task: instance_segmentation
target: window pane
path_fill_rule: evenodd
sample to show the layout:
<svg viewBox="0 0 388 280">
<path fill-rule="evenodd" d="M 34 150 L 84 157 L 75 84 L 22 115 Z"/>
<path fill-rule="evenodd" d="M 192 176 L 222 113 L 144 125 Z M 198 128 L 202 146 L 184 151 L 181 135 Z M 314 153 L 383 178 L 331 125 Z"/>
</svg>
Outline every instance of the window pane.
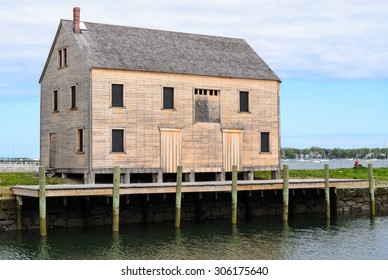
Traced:
<svg viewBox="0 0 388 280">
<path fill-rule="evenodd" d="M 240 91 L 240 112 L 249 112 L 249 93 L 245 91 Z"/>
<path fill-rule="evenodd" d="M 124 152 L 124 130 L 118 129 L 113 129 L 112 132 L 112 152 Z"/>
<path fill-rule="evenodd" d="M 72 86 L 71 89 L 71 108 L 74 109 L 76 108 L 76 86 Z"/>
<path fill-rule="evenodd" d="M 163 90 L 163 109 L 174 109 L 174 88 L 170 87 L 164 87 Z"/>
<path fill-rule="evenodd" d="M 62 50 L 59 50 L 58 53 L 58 61 L 59 67 L 62 67 L 63 66 L 62 61 Z"/>
<path fill-rule="evenodd" d="M 123 107 L 123 85 L 119 84 L 112 84 L 112 107 Z"/>
<path fill-rule="evenodd" d="M 82 147 L 84 147 L 83 140 L 83 129 L 78 129 L 77 133 L 78 147 L 77 151 L 79 152 L 83 152 L 84 148 Z"/>
<path fill-rule="evenodd" d="M 261 152 L 270 152 L 269 134 L 268 132 L 262 132 L 261 135 Z"/>
<path fill-rule="evenodd" d="M 63 49 L 63 66 L 67 66 L 67 49 L 65 49 L 67 48 Z"/>
<path fill-rule="evenodd" d="M 56 89 L 53 93 L 53 111 L 56 112 L 58 111 L 58 92 Z"/>
</svg>

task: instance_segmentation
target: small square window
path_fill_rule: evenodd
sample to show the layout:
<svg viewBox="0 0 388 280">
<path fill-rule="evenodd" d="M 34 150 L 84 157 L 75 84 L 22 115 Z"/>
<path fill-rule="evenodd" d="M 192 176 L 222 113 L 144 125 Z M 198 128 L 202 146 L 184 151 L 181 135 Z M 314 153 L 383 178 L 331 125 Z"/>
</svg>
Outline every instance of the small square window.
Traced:
<svg viewBox="0 0 388 280">
<path fill-rule="evenodd" d="M 239 111 L 242 112 L 249 112 L 249 92 L 245 91 L 240 91 L 240 109 Z"/>
<path fill-rule="evenodd" d="M 124 85 L 122 84 L 112 84 L 112 89 L 111 94 L 112 92 L 112 99 L 111 97 L 112 102 L 112 104 L 111 102 L 112 107 L 124 107 L 124 95 L 123 97 Z"/>
<path fill-rule="evenodd" d="M 124 152 L 124 130 L 122 129 L 113 129 L 112 132 L 112 151 L 113 153 L 120 152 Z"/>
<path fill-rule="evenodd" d="M 261 152 L 270 152 L 270 133 L 268 132 L 261 132 Z"/>
<path fill-rule="evenodd" d="M 174 109 L 174 88 L 170 87 L 163 87 L 163 109 Z"/>
</svg>

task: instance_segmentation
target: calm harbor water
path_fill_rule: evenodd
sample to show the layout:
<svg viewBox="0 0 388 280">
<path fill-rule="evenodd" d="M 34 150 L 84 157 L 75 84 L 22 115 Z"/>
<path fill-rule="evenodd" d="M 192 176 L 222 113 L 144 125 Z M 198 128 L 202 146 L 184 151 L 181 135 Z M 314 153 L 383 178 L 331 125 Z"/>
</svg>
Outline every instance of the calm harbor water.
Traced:
<svg viewBox="0 0 388 280">
<path fill-rule="evenodd" d="M 346 168 L 353 168 L 355 163 L 356 159 L 337 159 L 335 160 L 282 160 L 281 163 L 282 167 L 285 164 L 289 165 L 289 169 L 297 169 L 301 170 L 306 169 L 324 169 L 324 164 L 329 164 L 329 169 Z M 367 160 L 357 159 L 360 164 L 366 167 L 370 164 L 372 164 L 374 168 L 388 168 L 388 160 Z"/>
<path fill-rule="evenodd" d="M 47 238 L 40 238 L 39 231 L 17 232 L 0 232 L 0 259 L 4 260 L 49 259 L 60 260 L 67 259 L 78 260 L 89 259 L 93 260 L 104 259 L 108 260 L 119 259 L 194 259 L 198 260 L 211 259 L 289 259 L 293 260 L 324 259 L 344 259 L 348 260 L 359 259 L 388 259 L 388 215 L 381 215 L 372 220 L 368 215 L 355 216 L 351 215 L 340 215 L 328 224 L 323 214 L 308 216 L 296 216 L 291 219 L 288 226 L 283 225 L 279 216 L 240 221 L 238 227 L 233 227 L 226 221 L 201 222 L 201 223 L 190 222 L 182 223 L 182 230 L 176 231 L 173 224 L 131 225 L 121 228 L 119 234 L 112 234 L 109 228 L 55 230 L 49 231 Z"/>
</svg>

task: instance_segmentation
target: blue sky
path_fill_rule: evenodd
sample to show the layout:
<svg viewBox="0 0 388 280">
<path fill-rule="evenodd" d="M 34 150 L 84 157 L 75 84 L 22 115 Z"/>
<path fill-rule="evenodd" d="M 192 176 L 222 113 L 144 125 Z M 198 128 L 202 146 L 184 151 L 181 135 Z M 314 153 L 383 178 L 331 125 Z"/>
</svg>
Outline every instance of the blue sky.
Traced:
<svg viewBox="0 0 388 280">
<path fill-rule="evenodd" d="M 300 148 L 313 146 L 350 148 L 355 147 L 384 147 L 388 145 L 388 35 L 388 6 L 385 0 L 329 0 L 321 1 L 299 0 L 188 0 L 184 1 L 170 0 L 159 1 L 143 0 L 89 1 L 0 0 L 0 157 L 39 157 L 39 78 L 57 28 L 61 18 L 71 19 L 73 6 L 81 6 L 81 20 L 87 21 L 231 37 L 244 38 L 278 75 L 282 79 L 281 90 L 281 128 L 282 146 Z"/>
</svg>

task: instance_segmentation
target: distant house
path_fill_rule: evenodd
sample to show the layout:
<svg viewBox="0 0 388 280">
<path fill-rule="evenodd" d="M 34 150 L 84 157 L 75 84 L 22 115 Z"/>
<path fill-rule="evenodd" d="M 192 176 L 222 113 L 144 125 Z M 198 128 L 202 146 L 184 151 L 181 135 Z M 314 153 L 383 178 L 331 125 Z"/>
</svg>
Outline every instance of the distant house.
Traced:
<svg viewBox="0 0 388 280">
<path fill-rule="evenodd" d="M 229 176 L 232 165 L 236 165 L 246 179 L 251 178 L 254 170 L 271 170 L 275 175 L 280 165 L 279 112 L 279 97 L 280 79 L 243 39 L 219 37 L 93 23 L 80 21 L 80 8 L 74 8 L 73 21 L 61 20 L 40 79 L 41 89 L 41 127 L 40 138 L 41 164 L 60 174 L 81 174 L 85 176 L 85 182 L 94 183 L 98 174 L 111 174 L 114 166 L 120 166 L 126 182 L 132 177 L 141 174 L 159 182 L 176 172 L 176 165 L 182 165 L 186 180 L 193 180 L 207 174 L 220 181 Z"/>
</svg>

